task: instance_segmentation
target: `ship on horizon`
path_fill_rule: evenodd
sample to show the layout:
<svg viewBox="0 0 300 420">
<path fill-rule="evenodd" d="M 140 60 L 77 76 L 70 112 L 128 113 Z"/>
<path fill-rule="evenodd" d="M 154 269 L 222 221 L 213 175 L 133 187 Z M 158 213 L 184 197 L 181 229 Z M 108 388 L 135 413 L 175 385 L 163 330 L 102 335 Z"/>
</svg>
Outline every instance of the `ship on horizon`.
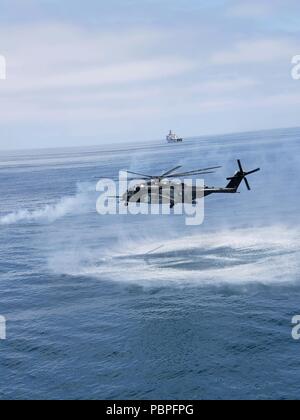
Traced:
<svg viewBox="0 0 300 420">
<path fill-rule="evenodd" d="M 183 142 L 183 138 L 178 137 L 171 129 L 169 133 L 166 137 L 167 142 L 170 143 L 181 143 Z"/>
</svg>

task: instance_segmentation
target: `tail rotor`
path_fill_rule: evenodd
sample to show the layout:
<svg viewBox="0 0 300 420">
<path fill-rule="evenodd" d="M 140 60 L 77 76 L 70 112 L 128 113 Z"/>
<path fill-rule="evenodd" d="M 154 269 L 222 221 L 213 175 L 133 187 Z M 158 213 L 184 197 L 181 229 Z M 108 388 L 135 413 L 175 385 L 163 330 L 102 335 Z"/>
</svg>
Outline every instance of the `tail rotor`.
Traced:
<svg viewBox="0 0 300 420">
<path fill-rule="evenodd" d="M 258 172 L 261 170 L 260 168 L 247 172 L 244 171 L 242 164 L 240 160 L 238 160 L 239 172 L 237 172 L 235 176 L 227 179 L 231 181 L 240 179 L 242 181 L 243 179 L 245 183 L 248 190 L 249 191 L 251 191 L 251 188 L 248 181 L 247 176 Z"/>
</svg>

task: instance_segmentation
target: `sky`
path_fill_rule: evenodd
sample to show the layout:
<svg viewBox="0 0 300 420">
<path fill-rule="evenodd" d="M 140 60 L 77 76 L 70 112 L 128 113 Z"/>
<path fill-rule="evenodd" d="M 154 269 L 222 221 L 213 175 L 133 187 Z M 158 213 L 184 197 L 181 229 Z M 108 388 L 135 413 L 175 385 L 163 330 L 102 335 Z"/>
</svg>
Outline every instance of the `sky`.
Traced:
<svg viewBox="0 0 300 420">
<path fill-rule="evenodd" d="M 300 54 L 300 0 L 58 0 L 0 0 L 0 67 L 6 61 L 6 80 L 0 80 L 0 149 L 46 148 L 64 146 L 83 146 L 162 139 L 172 127 L 180 136 L 187 137 L 276 128 L 300 126 L 300 80 L 296 81 L 291 77 L 292 57 Z"/>
</svg>

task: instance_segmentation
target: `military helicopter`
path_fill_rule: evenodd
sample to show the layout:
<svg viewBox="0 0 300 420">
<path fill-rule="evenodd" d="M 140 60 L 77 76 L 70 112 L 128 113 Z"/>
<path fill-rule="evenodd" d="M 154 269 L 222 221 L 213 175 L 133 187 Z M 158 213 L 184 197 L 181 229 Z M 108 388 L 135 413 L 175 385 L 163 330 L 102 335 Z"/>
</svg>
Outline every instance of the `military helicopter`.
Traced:
<svg viewBox="0 0 300 420">
<path fill-rule="evenodd" d="M 132 203 L 165 204 L 170 205 L 171 210 L 177 204 L 188 204 L 195 205 L 199 199 L 214 194 L 236 194 L 242 182 L 244 181 L 248 190 L 252 190 L 246 177 L 260 171 L 260 168 L 248 172 L 244 171 L 241 161 L 237 160 L 239 169 L 232 177 L 226 178 L 230 182 L 223 188 L 218 188 L 214 187 L 189 185 L 180 181 L 178 178 L 199 176 L 214 173 L 216 169 L 220 169 L 222 166 L 218 166 L 186 172 L 175 172 L 182 168 L 178 166 L 160 175 L 150 175 L 128 171 L 128 175 L 140 177 L 131 179 L 132 180 L 136 179 L 138 184 L 129 189 L 120 197 L 116 197 L 125 203 L 125 207 Z"/>
</svg>

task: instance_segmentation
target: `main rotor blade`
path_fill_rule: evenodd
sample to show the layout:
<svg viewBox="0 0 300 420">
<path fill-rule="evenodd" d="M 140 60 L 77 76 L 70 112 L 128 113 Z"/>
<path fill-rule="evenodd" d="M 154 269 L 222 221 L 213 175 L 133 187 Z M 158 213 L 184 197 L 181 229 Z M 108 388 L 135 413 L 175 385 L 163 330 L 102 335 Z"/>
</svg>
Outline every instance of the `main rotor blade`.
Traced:
<svg viewBox="0 0 300 420">
<path fill-rule="evenodd" d="M 161 178 L 163 178 L 171 174 L 182 167 L 183 166 L 178 166 L 174 168 L 165 173 L 164 172 L 161 176 Z"/>
<path fill-rule="evenodd" d="M 145 255 L 150 255 L 154 253 L 163 248 L 164 248 L 164 245 L 162 245 L 146 253 Z"/>
<path fill-rule="evenodd" d="M 222 166 L 215 166 L 217 167 L 212 167 L 200 169 L 195 170 L 191 171 L 185 172 L 185 174 L 189 174 L 187 173 L 191 174 L 196 173 L 213 170 L 222 168 Z"/>
<path fill-rule="evenodd" d="M 144 178 L 149 179 L 156 178 L 153 176 L 144 174 L 128 171 L 126 171 L 127 173 L 133 175 L 140 176 Z"/>
<path fill-rule="evenodd" d="M 122 180 L 120 181 L 129 181 L 129 182 L 133 181 L 137 182 L 140 181 L 144 181 L 149 182 L 149 178 L 130 178 L 124 179 L 126 178 L 122 178 L 118 181 Z"/>
<path fill-rule="evenodd" d="M 106 177 L 95 177 L 95 179 L 102 180 L 111 180 L 116 182 L 123 181 L 149 181 L 149 178 L 120 178 L 112 177 L 114 178 Z"/>
<path fill-rule="evenodd" d="M 212 174 L 216 172 L 212 171 L 208 171 L 206 172 L 200 172 L 196 173 L 198 172 L 192 173 L 182 173 L 178 174 L 170 175 L 164 178 L 177 178 L 187 176 L 187 177 L 199 175 Z"/>
<path fill-rule="evenodd" d="M 172 175 L 172 177 L 177 176 L 177 177 L 182 176 L 190 176 L 204 174 L 210 174 L 215 172 L 209 172 L 212 170 L 222 168 L 222 166 L 215 166 L 217 167 L 212 167 L 201 169 L 190 171 L 182 173 Z"/>
<path fill-rule="evenodd" d="M 248 181 L 247 178 L 244 178 L 244 180 L 246 184 L 248 190 L 251 191 L 251 189 Z"/>
<path fill-rule="evenodd" d="M 237 161 L 239 166 L 240 172 L 244 173 L 243 166 L 242 168 L 241 160 L 239 160 Z"/>
<path fill-rule="evenodd" d="M 259 167 L 258 169 L 248 172 L 245 174 L 247 176 L 251 174 L 253 174 L 260 171 L 261 170 Z"/>
</svg>

